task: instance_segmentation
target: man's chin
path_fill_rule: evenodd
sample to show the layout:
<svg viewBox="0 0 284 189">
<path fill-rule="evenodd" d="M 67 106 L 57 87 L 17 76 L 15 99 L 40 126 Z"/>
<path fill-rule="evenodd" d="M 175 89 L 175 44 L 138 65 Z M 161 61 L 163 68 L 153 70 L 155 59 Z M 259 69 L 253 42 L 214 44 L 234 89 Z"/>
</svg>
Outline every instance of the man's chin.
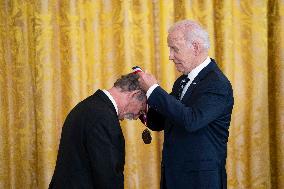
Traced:
<svg viewBox="0 0 284 189">
<path fill-rule="evenodd" d="M 123 116 L 125 118 L 123 119 L 132 120 L 136 117 L 132 114 L 132 113 L 128 113 Z"/>
<path fill-rule="evenodd" d="M 175 64 L 176 70 L 179 72 L 183 72 L 183 70 L 181 66 L 181 64 Z"/>
<path fill-rule="evenodd" d="M 134 118 L 129 116 L 130 117 L 126 116 L 121 117 L 117 118 L 121 121 L 126 120 L 134 120 Z"/>
<path fill-rule="evenodd" d="M 130 120 L 135 120 L 132 118 L 125 118 L 123 119 Z"/>
<path fill-rule="evenodd" d="M 130 120 L 135 120 L 133 118 L 129 118 L 123 117 L 124 118 L 119 118 L 119 121 Z"/>
</svg>

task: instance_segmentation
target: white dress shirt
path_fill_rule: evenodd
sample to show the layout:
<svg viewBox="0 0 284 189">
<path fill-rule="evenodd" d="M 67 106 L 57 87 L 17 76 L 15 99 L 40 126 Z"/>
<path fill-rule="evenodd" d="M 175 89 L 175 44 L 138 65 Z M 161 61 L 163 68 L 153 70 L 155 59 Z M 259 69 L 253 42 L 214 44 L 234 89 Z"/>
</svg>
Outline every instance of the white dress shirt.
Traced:
<svg viewBox="0 0 284 189">
<path fill-rule="evenodd" d="M 183 89 L 181 96 L 181 97 L 180 101 L 182 99 L 186 92 L 189 87 L 194 80 L 195 78 L 203 68 L 205 68 L 211 61 L 209 57 L 207 57 L 203 62 L 191 71 L 188 75 L 188 77 L 190 80 L 185 86 Z M 195 84 L 194 82 L 193 84 Z"/>
<path fill-rule="evenodd" d="M 102 91 L 106 94 L 111 101 L 115 108 L 117 114 L 118 116 L 118 108 L 116 103 L 114 99 L 108 91 L 103 89 Z"/>
<path fill-rule="evenodd" d="M 183 90 L 181 95 L 181 99 L 180 100 L 182 99 L 187 90 L 191 84 L 192 82 L 202 69 L 206 67 L 211 61 L 210 57 L 207 57 L 203 62 L 191 71 L 188 75 L 188 77 L 190 80 L 186 85 Z M 148 90 L 146 94 L 147 98 L 148 99 L 156 87 L 160 85 L 157 84 L 155 84 L 151 86 Z M 195 84 L 194 82 L 193 84 Z"/>
</svg>

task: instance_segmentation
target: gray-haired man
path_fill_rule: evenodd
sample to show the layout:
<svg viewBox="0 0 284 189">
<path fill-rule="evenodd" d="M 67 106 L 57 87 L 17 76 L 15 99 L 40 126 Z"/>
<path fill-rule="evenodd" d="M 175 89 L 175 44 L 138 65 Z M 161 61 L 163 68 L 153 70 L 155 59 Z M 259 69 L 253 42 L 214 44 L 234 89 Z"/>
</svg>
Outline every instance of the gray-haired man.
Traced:
<svg viewBox="0 0 284 189">
<path fill-rule="evenodd" d="M 123 134 L 120 125 L 119 120 L 128 119 L 136 119 L 142 114 L 146 107 L 146 98 L 145 94 L 141 89 L 138 82 L 139 75 L 135 74 L 129 74 L 123 76 L 115 82 L 114 87 L 108 90 L 98 90 L 91 96 L 82 101 L 73 108 L 67 117 L 63 126 L 56 166 L 52 180 L 49 187 L 51 189 L 69 189 L 74 188 L 87 189 L 93 188 L 106 189 L 124 189 L 124 177 L 123 173 L 125 158 L 125 146 Z"/>
</svg>

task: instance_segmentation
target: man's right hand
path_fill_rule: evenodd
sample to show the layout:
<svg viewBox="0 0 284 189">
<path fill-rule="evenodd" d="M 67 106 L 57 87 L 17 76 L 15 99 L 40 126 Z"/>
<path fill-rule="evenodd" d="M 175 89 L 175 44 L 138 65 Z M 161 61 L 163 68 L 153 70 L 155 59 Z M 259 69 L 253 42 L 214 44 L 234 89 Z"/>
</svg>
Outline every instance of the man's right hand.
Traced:
<svg viewBox="0 0 284 189">
<path fill-rule="evenodd" d="M 143 72 L 139 72 L 137 74 L 140 76 L 139 80 L 138 80 L 141 87 L 145 92 L 147 92 L 149 88 L 155 84 L 158 84 L 157 80 L 153 75 Z"/>
</svg>

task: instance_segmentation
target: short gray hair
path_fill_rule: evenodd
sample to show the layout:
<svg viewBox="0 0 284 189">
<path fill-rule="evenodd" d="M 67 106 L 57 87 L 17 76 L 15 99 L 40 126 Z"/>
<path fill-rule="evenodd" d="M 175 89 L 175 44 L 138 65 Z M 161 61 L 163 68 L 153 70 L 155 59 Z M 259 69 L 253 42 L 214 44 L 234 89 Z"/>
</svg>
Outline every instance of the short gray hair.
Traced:
<svg viewBox="0 0 284 189">
<path fill-rule="evenodd" d="M 146 95 L 145 93 L 140 86 L 139 83 L 138 78 L 139 80 L 139 75 L 134 73 L 128 73 L 130 74 L 122 75 L 119 79 L 118 78 L 114 84 L 114 87 L 119 88 L 120 88 L 122 92 L 129 92 L 137 90 L 139 90 L 139 94 L 137 95 L 137 99 L 140 101 L 142 101 L 146 99 Z"/>
<path fill-rule="evenodd" d="M 194 41 L 198 41 L 204 48 L 208 50 L 210 47 L 210 42 L 208 32 L 202 28 L 200 24 L 191 20 L 183 20 L 178 22 L 176 22 L 173 26 L 172 25 L 168 31 L 168 33 L 170 33 L 177 30 L 181 30 L 183 32 L 185 40 L 189 42 L 190 44 Z"/>
</svg>

